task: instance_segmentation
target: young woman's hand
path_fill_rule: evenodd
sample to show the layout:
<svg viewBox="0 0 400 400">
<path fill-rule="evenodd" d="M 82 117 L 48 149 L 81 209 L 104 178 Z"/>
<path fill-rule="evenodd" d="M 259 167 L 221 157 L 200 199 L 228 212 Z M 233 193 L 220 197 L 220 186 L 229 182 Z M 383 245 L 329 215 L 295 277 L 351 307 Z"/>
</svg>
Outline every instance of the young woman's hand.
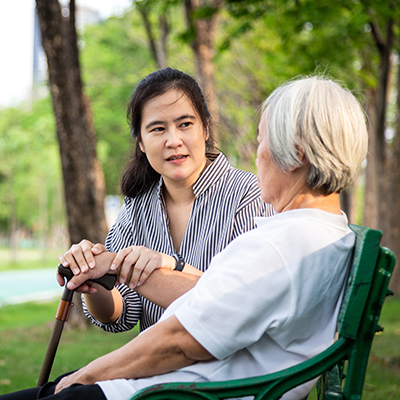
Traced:
<svg viewBox="0 0 400 400">
<path fill-rule="evenodd" d="M 119 267 L 118 280 L 119 283 L 123 283 L 132 288 L 134 288 L 144 283 L 150 274 L 155 270 L 161 268 L 174 269 L 176 265 L 176 260 L 171 256 L 155 251 L 149 249 L 143 246 L 130 246 L 130 247 L 120 250 L 111 265 L 111 270 L 115 270 Z"/>
</svg>

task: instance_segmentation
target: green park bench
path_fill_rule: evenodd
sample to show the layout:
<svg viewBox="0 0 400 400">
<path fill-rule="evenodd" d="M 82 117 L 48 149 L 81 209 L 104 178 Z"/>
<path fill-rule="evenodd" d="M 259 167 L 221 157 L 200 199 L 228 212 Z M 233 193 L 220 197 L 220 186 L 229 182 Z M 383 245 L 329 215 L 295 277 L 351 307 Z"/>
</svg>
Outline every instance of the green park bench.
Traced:
<svg viewBox="0 0 400 400">
<path fill-rule="evenodd" d="M 370 350 L 375 333 L 382 330 L 378 321 L 385 298 L 391 291 L 387 288 L 395 263 L 395 257 L 392 251 L 379 245 L 383 232 L 355 225 L 350 225 L 356 236 L 356 243 L 351 267 L 339 315 L 337 328 L 338 338 L 331 346 L 318 355 L 302 363 L 272 374 L 244 379 L 216 382 L 198 383 L 192 382 L 159 384 L 143 389 L 133 396 L 131 400 L 207 399 L 212 400 L 253 396 L 257 400 L 275 400 L 291 389 L 320 375 L 317 385 L 319 398 L 325 400 L 357 400 L 361 399 Z"/>
</svg>

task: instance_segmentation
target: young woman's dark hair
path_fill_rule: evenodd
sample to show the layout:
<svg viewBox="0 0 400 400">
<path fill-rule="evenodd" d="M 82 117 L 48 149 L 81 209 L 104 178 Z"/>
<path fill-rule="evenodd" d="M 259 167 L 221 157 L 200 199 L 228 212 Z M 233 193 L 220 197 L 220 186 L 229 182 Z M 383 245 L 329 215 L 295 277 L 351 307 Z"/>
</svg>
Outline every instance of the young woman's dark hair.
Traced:
<svg viewBox="0 0 400 400">
<path fill-rule="evenodd" d="M 147 159 L 147 155 L 140 150 L 139 143 L 142 141 L 141 134 L 142 112 L 145 105 L 148 101 L 156 97 L 164 94 L 170 90 L 175 89 L 182 91 L 190 100 L 201 121 L 203 128 L 209 132 L 209 137 L 206 143 L 206 151 L 210 152 L 214 151 L 214 141 L 210 127 L 210 115 L 202 92 L 195 79 L 188 75 L 178 70 L 167 67 L 163 69 L 153 72 L 140 81 L 132 95 L 128 107 L 127 115 L 130 125 L 132 137 L 136 140 L 135 149 L 131 158 L 124 171 L 121 183 L 121 191 L 123 195 L 133 198 L 144 193 L 159 179 L 160 175 L 151 166 Z"/>
</svg>

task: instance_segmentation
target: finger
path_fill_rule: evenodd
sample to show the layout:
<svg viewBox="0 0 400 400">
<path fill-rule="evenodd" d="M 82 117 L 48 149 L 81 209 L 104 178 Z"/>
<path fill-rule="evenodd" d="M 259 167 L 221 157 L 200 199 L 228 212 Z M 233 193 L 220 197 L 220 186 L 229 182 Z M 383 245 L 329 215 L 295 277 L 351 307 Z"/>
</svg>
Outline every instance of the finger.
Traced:
<svg viewBox="0 0 400 400">
<path fill-rule="evenodd" d="M 111 270 L 115 270 L 122 264 L 125 259 L 130 253 L 136 249 L 136 246 L 130 246 L 130 247 L 123 249 L 120 250 L 117 254 L 112 263 L 110 267 Z"/>
<path fill-rule="evenodd" d="M 137 261 L 140 256 L 140 247 L 133 246 L 132 252 L 128 254 L 125 258 L 123 262 L 119 267 L 118 274 L 118 279 L 120 283 L 124 283 L 128 285 L 131 279 L 131 277 Z"/>
<path fill-rule="evenodd" d="M 69 386 L 68 381 L 68 377 L 64 377 L 56 386 L 54 393 L 55 394 L 59 393 L 61 391 Z"/>
<path fill-rule="evenodd" d="M 66 259 L 63 254 L 59 255 L 58 258 L 59 262 L 65 267 L 68 267 L 69 265 L 68 261 Z"/>
<path fill-rule="evenodd" d="M 145 270 L 147 266 L 147 265 L 150 260 L 147 253 L 143 250 L 138 258 L 136 262 L 131 270 L 131 275 L 130 279 L 126 284 L 130 286 L 128 287 L 134 288 L 136 287 L 139 281 L 139 279 Z"/>
<path fill-rule="evenodd" d="M 86 280 L 88 280 L 91 278 L 90 274 L 77 274 L 79 275 L 74 275 L 67 284 L 68 289 L 73 290 L 74 290 L 78 289 L 81 285 L 85 284 Z"/>
<path fill-rule="evenodd" d="M 71 270 L 74 274 L 78 274 L 80 273 L 80 269 L 73 256 L 71 252 L 71 249 L 64 254 L 64 256 L 58 258 L 64 267 L 68 267 L 69 266 Z"/>
<path fill-rule="evenodd" d="M 75 292 L 88 294 L 92 294 L 97 293 L 97 289 L 91 286 L 91 285 L 86 282 L 84 283 L 75 289 L 74 288 Z"/>
<path fill-rule="evenodd" d="M 64 286 L 65 282 L 64 278 L 57 272 L 56 277 L 58 284 L 62 287 Z"/>
<path fill-rule="evenodd" d="M 102 244 L 100 243 L 98 243 L 93 246 L 91 251 L 92 251 L 93 254 L 98 255 L 104 252 L 107 252 L 107 248 Z"/>
<path fill-rule="evenodd" d="M 134 286 L 134 287 L 139 286 L 144 283 L 153 271 L 162 267 L 163 267 L 163 257 L 162 253 L 155 252 L 147 249 L 147 252 L 143 254 L 143 269 L 140 258 L 135 266 L 131 282 Z"/>
<path fill-rule="evenodd" d="M 134 267 L 131 273 L 131 277 L 128 283 L 127 279 L 127 285 L 132 288 L 135 288 L 143 277 L 145 281 L 147 277 L 152 271 L 145 273 L 146 269 L 148 268 L 150 262 L 150 268 L 153 263 L 157 264 L 159 261 L 159 257 L 160 253 L 150 250 L 145 247 L 139 247 L 137 250 L 138 256 L 135 262 Z"/>
<path fill-rule="evenodd" d="M 160 268 L 160 265 L 158 261 L 159 260 L 151 259 L 146 265 L 139 276 L 137 278 L 137 282 L 132 282 L 137 286 L 139 286 L 143 284 L 151 274 L 153 271 Z"/>
<path fill-rule="evenodd" d="M 83 252 L 81 245 L 73 245 L 70 250 L 74 259 L 75 259 L 76 263 L 78 266 L 81 272 L 85 273 L 88 272 L 89 268 L 88 263 Z M 92 258 L 93 256 L 90 250 L 89 251 L 89 252 Z"/>
<path fill-rule="evenodd" d="M 79 244 L 82 254 L 87 266 L 92 269 L 94 268 L 96 264 L 92 250 L 94 246 L 95 245 L 91 242 L 87 240 L 82 240 Z"/>
<path fill-rule="evenodd" d="M 75 275 L 80 274 L 81 270 L 80 264 L 84 264 L 83 263 L 82 261 L 83 257 L 80 246 L 75 244 L 71 246 L 71 247 L 64 255 L 65 262 L 61 263 L 65 266 L 65 263 L 70 266 L 70 267 L 72 271 Z M 76 254 L 77 260 L 75 257 Z M 81 253 L 80 257 L 79 253 Z"/>
</svg>

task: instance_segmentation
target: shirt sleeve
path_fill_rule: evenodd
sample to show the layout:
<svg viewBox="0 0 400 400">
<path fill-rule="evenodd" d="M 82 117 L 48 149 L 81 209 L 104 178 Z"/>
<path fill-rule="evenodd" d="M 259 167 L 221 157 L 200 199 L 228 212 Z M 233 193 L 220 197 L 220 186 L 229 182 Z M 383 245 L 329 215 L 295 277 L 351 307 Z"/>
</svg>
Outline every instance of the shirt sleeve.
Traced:
<svg viewBox="0 0 400 400">
<path fill-rule="evenodd" d="M 221 360 L 246 347 L 256 342 L 269 330 L 282 328 L 290 319 L 293 306 L 291 302 L 291 280 L 288 272 L 281 258 L 271 245 L 249 233 L 235 240 L 222 252 L 214 258 L 209 269 L 201 278 L 186 301 L 176 310 L 174 314 L 186 330 L 206 349 L 215 357 Z"/>
<path fill-rule="evenodd" d="M 143 311 L 142 302 L 140 296 L 134 291 L 125 285 L 118 285 L 117 288 L 122 297 L 123 303 L 123 310 L 119 318 L 114 322 L 109 324 L 105 324 L 93 317 L 88 310 L 82 295 L 83 312 L 91 321 L 95 325 L 99 326 L 105 331 L 117 333 L 129 330 L 136 326 L 142 315 Z M 132 221 L 130 217 L 132 204 L 132 199 L 126 197 L 123 205 L 114 224 L 108 234 L 105 243 L 106 247 L 109 252 L 117 252 L 122 249 L 130 246 L 134 244 L 134 240 L 132 234 Z"/>
<path fill-rule="evenodd" d="M 86 306 L 83 295 L 82 299 L 83 312 L 91 321 L 95 325 L 101 327 L 105 331 L 115 333 L 125 332 L 132 329 L 136 326 L 142 315 L 142 305 L 141 300 L 137 293 L 132 290 L 125 285 L 119 285 L 117 288 L 121 294 L 123 301 L 123 310 L 120 316 L 115 322 L 106 324 L 93 317 L 89 312 Z"/>
</svg>

